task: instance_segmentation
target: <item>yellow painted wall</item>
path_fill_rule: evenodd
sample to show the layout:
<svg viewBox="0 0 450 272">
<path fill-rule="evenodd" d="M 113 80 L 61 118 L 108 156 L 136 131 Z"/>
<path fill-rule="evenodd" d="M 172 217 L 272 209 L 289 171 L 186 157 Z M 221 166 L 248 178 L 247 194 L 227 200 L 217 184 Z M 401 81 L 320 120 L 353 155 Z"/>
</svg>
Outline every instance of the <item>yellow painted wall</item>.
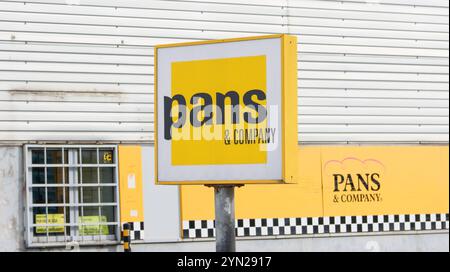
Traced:
<svg viewBox="0 0 450 272">
<path fill-rule="evenodd" d="M 449 151 L 448 146 L 369 146 L 365 147 L 345 146 L 338 147 L 330 146 L 310 146 L 298 148 L 298 160 L 299 180 L 298 184 L 257 185 L 249 185 L 236 189 L 236 218 L 265 218 L 319 216 L 354 215 L 434 213 L 448 213 L 449 207 Z M 214 219 L 213 198 L 213 189 L 198 185 L 182 185 L 181 190 L 181 198 L 182 220 Z M 379 174 L 379 191 L 365 190 L 364 184 L 360 184 L 361 191 L 350 192 L 351 186 L 347 186 L 347 191 L 334 192 L 334 181 L 333 174 L 350 175 L 354 177 L 358 174 L 363 176 L 374 173 Z M 378 194 L 380 201 L 342 203 L 333 201 L 335 196 L 339 199 L 344 194 Z"/>
<path fill-rule="evenodd" d="M 141 146 L 120 145 L 118 148 L 119 158 L 119 180 L 120 202 L 120 212 L 121 222 L 144 222 L 143 199 L 142 168 L 142 155 Z"/>
<path fill-rule="evenodd" d="M 435 146 L 423 147 L 418 146 L 412 147 L 391 146 L 393 147 L 331 147 L 322 149 L 323 180 L 324 188 L 324 209 L 325 215 L 335 216 L 340 215 L 396 214 L 447 213 L 449 209 L 448 148 Z M 331 173 L 355 174 L 360 173 L 379 173 L 380 188 L 377 192 L 372 191 L 368 193 L 375 193 L 380 195 L 382 201 L 352 203 L 334 202 L 333 198 L 336 194 L 339 198 L 343 192 L 337 193 L 333 192 L 334 188 L 334 180 Z M 366 189 L 361 191 L 366 194 Z"/>
</svg>

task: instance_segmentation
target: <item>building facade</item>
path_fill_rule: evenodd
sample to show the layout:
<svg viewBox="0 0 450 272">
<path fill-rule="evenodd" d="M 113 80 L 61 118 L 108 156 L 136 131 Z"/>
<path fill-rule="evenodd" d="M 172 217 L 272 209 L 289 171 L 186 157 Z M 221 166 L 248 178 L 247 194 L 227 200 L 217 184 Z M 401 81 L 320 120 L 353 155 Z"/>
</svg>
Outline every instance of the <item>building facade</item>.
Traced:
<svg viewBox="0 0 450 272">
<path fill-rule="evenodd" d="M 121 251 L 120 238 L 123 224 L 130 221 L 134 250 L 214 250 L 213 190 L 203 186 L 154 186 L 153 120 L 154 68 L 153 46 L 158 44 L 282 33 L 298 36 L 298 137 L 299 183 L 292 185 L 250 185 L 237 189 L 236 206 L 238 250 L 448 250 L 449 171 L 448 164 L 449 107 L 448 0 L 231 0 L 127 1 L 79 0 L 0 1 L 0 250 L 63 250 L 74 247 L 84 250 L 106 250 Z"/>
</svg>

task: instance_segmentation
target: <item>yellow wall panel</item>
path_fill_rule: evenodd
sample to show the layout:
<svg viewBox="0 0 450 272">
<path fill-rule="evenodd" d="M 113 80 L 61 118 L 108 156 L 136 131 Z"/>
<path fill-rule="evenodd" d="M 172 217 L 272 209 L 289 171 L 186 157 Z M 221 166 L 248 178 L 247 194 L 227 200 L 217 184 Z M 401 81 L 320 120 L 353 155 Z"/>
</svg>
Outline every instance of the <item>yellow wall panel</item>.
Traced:
<svg viewBox="0 0 450 272">
<path fill-rule="evenodd" d="M 322 213 L 322 204 L 320 174 L 321 170 L 320 155 L 316 148 L 307 147 L 303 147 L 298 149 L 301 156 L 298 157 L 299 182 L 295 184 L 250 185 L 246 185 L 235 190 L 236 218 L 261 218 L 274 217 L 301 216 L 311 216 Z M 182 216 L 184 220 L 214 219 L 214 196 L 213 189 L 204 186 L 192 185 L 183 185 L 181 188 L 181 194 Z"/>
<path fill-rule="evenodd" d="M 294 184 L 256 185 L 247 185 L 236 190 L 235 202 L 237 218 L 265 218 L 288 217 L 295 217 L 314 216 L 322 214 L 322 198 L 320 176 L 320 153 L 316 152 L 316 148 L 305 147 L 298 150 L 300 155 L 297 160 L 298 168 L 298 183 Z"/>
<path fill-rule="evenodd" d="M 141 147 L 139 146 L 120 145 L 118 149 L 119 155 L 119 180 L 120 202 L 120 208 L 121 222 L 144 222 L 143 199 L 142 168 L 142 154 Z"/>
<path fill-rule="evenodd" d="M 214 219 L 214 193 L 212 188 L 209 188 L 203 185 L 180 185 L 180 192 L 181 214 L 182 220 L 193 220 L 210 219 Z"/>
<path fill-rule="evenodd" d="M 298 148 L 298 184 L 249 185 L 236 189 L 236 218 L 266 218 L 289 217 L 355 215 L 445 213 L 449 211 L 449 151 L 448 146 L 310 146 Z M 213 189 L 202 186 L 183 185 L 181 189 L 182 220 L 214 219 L 214 200 Z"/>
</svg>

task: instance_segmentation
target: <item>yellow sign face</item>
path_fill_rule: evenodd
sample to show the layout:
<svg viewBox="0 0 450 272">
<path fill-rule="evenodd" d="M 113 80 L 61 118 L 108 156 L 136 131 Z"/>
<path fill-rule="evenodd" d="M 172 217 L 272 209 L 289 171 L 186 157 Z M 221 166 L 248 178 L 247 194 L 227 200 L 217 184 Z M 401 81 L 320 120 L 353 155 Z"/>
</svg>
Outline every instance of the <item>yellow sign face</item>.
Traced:
<svg viewBox="0 0 450 272">
<path fill-rule="evenodd" d="M 48 216 L 45 214 L 36 214 L 35 218 L 36 220 L 36 224 L 59 224 L 63 225 L 64 223 L 64 214 L 48 214 Z M 50 227 L 36 227 L 36 233 L 40 234 L 45 233 L 47 233 L 47 228 L 48 228 L 48 233 L 60 233 L 64 232 L 64 226 L 48 226 Z"/>
<path fill-rule="evenodd" d="M 295 153 L 297 142 L 297 44 L 296 37 L 285 35 L 270 35 L 266 36 L 156 46 L 155 51 L 155 130 L 156 184 L 196 184 L 295 183 L 296 172 Z"/>
<path fill-rule="evenodd" d="M 219 116 L 218 110 L 223 109 L 223 120 L 219 118 L 212 118 L 204 125 L 195 127 L 188 121 L 184 127 L 172 129 L 172 139 L 180 138 L 172 141 L 172 165 L 198 165 L 267 163 L 267 151 L 261 145 L 266 145 L 266 140 L 271 138 L 265 137 L 267 120 L 254 125 L 243 121 L 246 114 L 259 114 L 248 108 L 240 107 L 236 114 L 239 123 L 234 124 L 231 119 L 232 102 L 237 102 L 241 105 L 243 98 L 252 96 L 247 92 L 260 89 L 262 96 L 266 97 L 266 56 L 251 56 L 247 57 L 230 58 L 194 61 L 178 62 L 172 63 L 172 97 L 180 95 L 186 98 L 194 97 L 199 91 L 219 107 L 212 107 L 212 116 Z M 205 102 L 200 100 L 195 105 L 187 104 L 188 111 L 193 112 L 194 107 L 202 107 Z M 255 93 L 256 103 L 265 106 L 266 100 L 258 100 Z M 192 116 L 201 120 L 201 116 Z M 197 115 L 205 114 L 204 110 Z"/>
</svg>

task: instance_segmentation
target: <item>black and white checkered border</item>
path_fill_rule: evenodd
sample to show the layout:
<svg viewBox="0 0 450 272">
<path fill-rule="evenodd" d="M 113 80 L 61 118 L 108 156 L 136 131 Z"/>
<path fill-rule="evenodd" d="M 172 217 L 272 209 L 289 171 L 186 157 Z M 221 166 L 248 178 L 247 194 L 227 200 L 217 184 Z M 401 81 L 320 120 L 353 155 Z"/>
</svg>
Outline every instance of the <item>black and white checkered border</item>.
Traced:
<svg viewBox="0 0 450 272">
<path fill-rule="evenodd" d="M 320 234 L 355 233 L 394 231 L 442 230 L 449 230 L 449 213 L 443 214 L 411 214 L 389 215 L 349 216 L 321 217 L 285 218 L 236 219 L 236 233 L 237 237 L 256 236 L 289 235 Z M 214 220 L 190 220 L 188 221 L 183 221 L 183 238 L 206 238 L 215 236 L 215 225 Z"/>
<path fill-rule="evenodd" d="M 128 222 L 130 225 L 130 236 L 131 240 L 143 240 L 144 238 L 144 222 Z M 123 241 L 123 234 L 124 224 L 126 223 L 122 223 L 122 230 L 121 235 Z"/>
</svg>

